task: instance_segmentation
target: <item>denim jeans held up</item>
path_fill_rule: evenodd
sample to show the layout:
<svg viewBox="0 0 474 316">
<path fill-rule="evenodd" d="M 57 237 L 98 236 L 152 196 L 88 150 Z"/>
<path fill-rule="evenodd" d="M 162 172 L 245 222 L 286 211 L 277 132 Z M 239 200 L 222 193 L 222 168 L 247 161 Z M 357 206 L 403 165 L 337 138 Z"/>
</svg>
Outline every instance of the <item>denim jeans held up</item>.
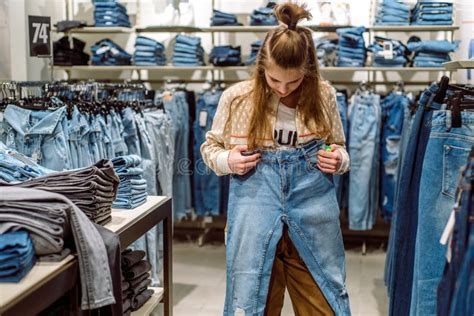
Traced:
<svg viewBox="0 0 474 316">
<path fill-rule="evenodd" d="M 345 258 L 339 219 L 339 209 L 331 176 L 323 173 L 316 167 L 317 159 L 316 152 L 323 146 L 323 141 L 313 141 L 304 146 L 292 150 L 262 151 L 262 159 L 257 168 L 243 176 L 231 175 L 227 225 L 228 229 L 226 254 L 227 266 L 227 282 L 224 315 L 263 315 L 265 307 L 273 263 L 277 245 L 282 236 L 283 224 L 288 225 L 289 235 L 297 250 L 336 315 L 350 315 L 349 299 L 345 286 Z"/>
</svg>

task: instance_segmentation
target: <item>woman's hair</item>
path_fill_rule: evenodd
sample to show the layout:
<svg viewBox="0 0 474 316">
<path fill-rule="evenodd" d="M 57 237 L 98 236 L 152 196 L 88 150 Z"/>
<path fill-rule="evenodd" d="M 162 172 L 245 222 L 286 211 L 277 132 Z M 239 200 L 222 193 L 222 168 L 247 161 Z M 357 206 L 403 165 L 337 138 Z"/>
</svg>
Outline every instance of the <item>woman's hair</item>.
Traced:
<svg viewBox="0 0 474 316">
<path fill-rule="evenodd" d="M 272 92 L 265 79 L 265 70 L 271 62 L 284 69 L 302 69 L 304 78 L 299 87 L 300 95 L 297 107 L 302 116 L 307 127 L 312 128 L 311 132 L 317 133 L 322 137 L 326 137 L 329 133 L 331 124 L 328 120 L 326 101 L 322 97 L 321 81 L 316 53 L 311 30 L 305 27 L 296 26 L 301 19 L 311 19 L 311 15 L 306 9 L 306 4 L 288 3 L 277 5 L 274 9 L 275 15 L 282 24 L 267 33 L 256 61 L 256 67 L 253 77 L 254 85 L 248 96 L 252 99 L 253 107 L 248 134 L 248 142 L 249 148 L 259 147 L 265 136 L 265 132 L 271 127 L 271 122 L 268 122 L 267 115 L 269 109 L 269 102 Z"/>
</svg>

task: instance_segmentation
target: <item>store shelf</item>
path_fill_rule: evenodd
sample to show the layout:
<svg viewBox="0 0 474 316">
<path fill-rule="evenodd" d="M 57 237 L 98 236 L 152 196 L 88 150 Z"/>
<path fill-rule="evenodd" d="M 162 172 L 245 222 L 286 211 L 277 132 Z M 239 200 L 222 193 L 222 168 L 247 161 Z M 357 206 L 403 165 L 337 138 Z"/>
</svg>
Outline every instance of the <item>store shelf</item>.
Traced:
<svg viewBox="0 0 474 316">
<path fill-rule="evenodd" d="M 277 27 L 278 26 L 220 26 L 198 27 L 169 26 L 137 26 L 135 29 L 136 32 L 150 33 L 155 32 L 159 33 L 168 32 L 173 32 L 177 33 L 182 32 L 192 33 L 201 32 L 211 33 L 220 32 L 239 33 L 256 32 L 267 32 Z M 336 29 L 350 26 L 330 26 L 308 25 L 307 27 L 314 31 L 323 32 L 334 32 Z"/>
<path fill-rule="evenodd" d="M 77 28 L 71 29 L 63 33 L 81 33 L 94 34 L 115 33 L 113 34 L 120 33 L 132 33 L 134 29 L 133 28 L 121 27 L 86 27 L 82 28 Z M 53 29 L 54 32 L 58 32 L 57 29 Z"/>
<path fill-rule="evenodd" d="M 11 313 L 12 315 L 16 313 L 26 315 L 37 309 L 40 310 L 46 307 L 52 302 L 61 296 L 60 294 L 69 291 L 75 284 L 75 278 L 71 278 L 67 281 L 64 277 L 60 279 L 59 275 L 73 275 L 77 268 L 77 263 L 74 259 L 74 255 L 69 255 L 60 262 L 37 262 L 28 274 L 18 283 L 4 283 L 0 284 L 0 315 L 7 315 L 12 308 L 16 305 L 20 305 L 16 311 Z M 52 291 L 50 295 L 55 295 L 48 300 L 40 293 L 44 291 Z"/>
<path fill-rule="evenodd" d="M 147 288 L 150 289 L 154 290 L 154 294 L 152 296 L 140 309 L 136 311 L 131 313 L 131 316 L 147 316 L 151 314 L 151 313 L 161 301 L 163 297 L 164 293 L 164 289 L 163 288 L 155 287 L 151 287 Z"/>
<path fill-rule="evenodd" d="M 460 60 L 458 61 L 454 61 L 448 62 L 443 64 L 445 69 L 448 70 L 467 69 L 474 69 L 474 60 Z"/>
<path fill-rule="evenodd" d="M 439 25 L 405 25 L 403 26 L 372 26 L 367 28 L 368 31 L 372 31 L 377 32 L 375 31 L 394 32 L 425 32 L 446 31 L 452 31 L 459 30 L 459 26 L 453 26 L 449 25 L 445 26 Z"/>
</svg>

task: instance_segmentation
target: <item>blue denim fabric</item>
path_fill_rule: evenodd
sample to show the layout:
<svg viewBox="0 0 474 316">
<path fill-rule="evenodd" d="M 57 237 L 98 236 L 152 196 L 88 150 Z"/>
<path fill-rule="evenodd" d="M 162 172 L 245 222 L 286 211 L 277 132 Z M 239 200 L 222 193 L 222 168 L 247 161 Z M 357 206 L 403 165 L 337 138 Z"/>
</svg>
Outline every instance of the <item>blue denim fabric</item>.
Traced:
<svg viewBox="0 0 474 316">
<path fill-rule="evenodd" d="M 110 129 L 111 136 L 114 155 L 113 157 L 127 155 L 128 151 L 127 145 L 123 137 L 124 133 L 124 127 L 121 119 L 119 114 L 115 111 L 111 111 L 110 114 L 110 122 L 111 120 Z"/>
<path fill-rule="evenodd" d="M 222 46 L 217 46 L 213 47 L 209 56 L 209 62 L 216 66 L 235 66 L 241 64 L 241 51 L 240 46 L 234 47 L 227 45 Z"/>
<path fill-rule="evenodd" d="M 278 25 L 278 21 L 276 17 L 273 12 L 273 8 L 272 8 L 268 6 L 267 7 L 263 7 L 253 10 L 253 11 L 250 17 L 250 25 L 255 26 L 262 25 L 260 26 L 265 26 Z"/>
<path fill-rule="evenodd" d="M 200 147 L 205 140 L 206 133 L 211 129 L 213 120 L 222 91 L 207 91 L 198 96 L 196 108 L 196 119 L 193 124 L 194 136 L 194 155 L 195 163 L 193 176 L 195 209 L 196 214 L 204 216 L 207 215 L 220 215 L 221 195 L 220 178 L 213 173 L 211 169 L 206 166 L 202 158 Z"/>
<path fill-rule="evenodd" d="M 181 35 L 181 34 L 176 36 L 176 42 L 177 44 L 180 43 L 190 46 L 200 46 L 201 44 L 201 38 L 199 37 L 190 36 L 186 35 Z"/>
<path fill-rule="evenodd" d="M 133 58 L 135 64 L 138 65 L 149 66 L 162 65 L 166 65 L 166 60 L 165 49 L 164 45 L 150 38 L 138 36 L 135 43 L 135 52 Z"/>
<path fill-rule="evenodd" d="M 261 40 L 257 40 L 251 44 L 251 53 L 246 62 L 245 63 L 246 65 L 250 65 L 255 64 L 257 57 L 258 54 L 263 43 L 263 41 Z"/>
<path fill-rule="evenodd" d="M 416 113 L 412 123 L 410 134 L 400 169 L 398 184 L 398 190 L 395 207 L 396 217 L 396 225 L 391 228 L 395 229 L 393 247 L 393 258 L 390 285 L 390 304 L 389 309 L 390 315 L 408 315 L 410 310 L 413 276 L 413 270 L 415 250 L 416 230 L 418 219 L 418 205 L 420 181 L 422 170 L 422 165 L 430 132 L 429 123 L 434 110 L 437 110 L 442 106 L 432 101 L 438 89 L 437 84 L 433 84 L 424 91 L 419 100 Z"/>
<path fill-rule="evenodd" d="M 369 46 L 368 49 L 370 51 L 374 54 L 373 62 L 373 66 L 378 67 L 402 67 L 406 65 L 408 61 L 406 56 L 407 52 L 407 48 L 400 41 L 376 36 L 374 43 Z M 386 58 L 382 53 L 384 49 L 383 46 L 387 42 L 392 43 L 393 53 L 393 57 L 390 59 Z"/>
<path fill-rule="evenodd" d="M 30 157 L 36 162 L 46 168 L 59 171 L 71 168 L 71 162 L 69 149 L 67 144 L 68 134 L 65 112 L 65 106 L 53 111 L 35 111 L 29 110 L 13 105 L 8 105 L 5 111 L 4 118 L 4 131 L 6 136 L 5 143 L 8 147 Z"/>
<path fill-rule="evenodd" d="M 446 53 L 453 52 L 458 49 L 459 45 L 459 41 L 452 42 L 445 40 L 423 40 L 425 41 L 411 42 L 407 43 L 408 50 L 415 52 L 421 52 L 442 53 Z"/>
<path fill-rule="evenodd" d="M 37 164 L 27 157 L 19 153 L 9 149 L 0 142 L 1 147 L 0 150 L 0 180 L 7 182 L 15 182 L 17 181 L 22 182 L 36 177 L 45 175 L 53 171 L 45 168 Z"/>
<path fill-rule="evenodd" d="M 235 25 L 240 25 L 242 24 L 238 23 L 236 15 L 227 13 L 214 9 L 213 10 L 213 15 L 211 18 L 211 26 Z"/>
<path fill-rule="evenodd" d="M 281 237 L 284 223 L 289 227 L 289 235 L 299 254 L 336 315 L 350 315 L 349 299 L 345 286 L 345 258 L 339 219 L 339 210 L 331 176 L 323 173 L 316 167 L 317 159 L 316 152 L 323 146 L 323 141 L 312 141 L 304 146 L 287 150 L 262 150 L 262 159 L 257 168 L 243 176 L 231 175 L 227 224 L 228 229 L 226 250 L 227 276 L 224 315 L 233 315 L 237 313 L 248 315 L 263 315 L 265 307 L 276 247 Z"/>
<path fill-rule="evenodd" d="M 409 104 L 409 100 L 404 94 L 393 92 L 381 101 L 382 112 L 382 124 L 381 147 L 381 161 L 382 165 L 381 172 L 381 195 L 382 215 L 386 221 L 390 221 L 392 216 L 395 191 L 395 187 L 397 182 L 401 136 L 404 121 L 405 111 Z"/>
<path fill-rule="evenodd" d="M 362 36 L 365 31 L 365 27 L 355 27 L 351 28 L 340 28 L 336 31 L 339 36 L 339 47 L 337 55 L 338 55 L 336 65 L 339 67 L 353 66 L 354 67 L 363 67 L 365 63 L 366 56 L 365 47 L 365 42 L 363 36 Z M 355 51 L 354 53 L 353 49 L 364 49 L 364 51 L 360 50 L 359 52 Z"/>
<path fill-rule="evenodd" d="M 129 167 L 135 167 L 140 165 L 141 163 L 141 159 L 139 156 L 133 155 L 129 155 L 127 156 L 122 156 L 111 159 L 111 161 L 114 166 L 114 168 L 123 168 L 125 169 Z"/>
<path fill-rule="evenodd" d="M 446 250 L 446 246 L 441 245 L 439 241 L 455 201 L 455 193 L 461 169 L 468 159 L 470 150 L 474 143 L 474 113 L 466 111 L 461 112 L 462 127 L 456 128 L 452 127 L 452 120 L 451 111 L 435 111 L 432 117 L 430 135 L 423 163 L 423 169 L 420 181 L 420 192 L 418 212 L 418 224 L 416 236 L 415 260 L 413 281 L 412 300 L 410 315 L 436 314 L 436 291 L 442 275 Z"/>
<path fill-rule="evenodd" d="M 172 61 L 173 65 L 178 66 L 189 66 L 204 65 L 204 51 L 201 45 L 201 38 L 197 37 L 182 35 L 176 35 L 176 41 L 173 52 Z"/>
<path fill-rule="evenodd" d="M 450 309 L 457 312 L 451 315 L 459 315 L 466 314 L 466 309 L 464 304 L 466 295 L 468 291 L 467 286 L 460 287 L 461 284 L 466 285 L 465 281 L 458 277 L 466 278 L 461 272 L 465 258 L 468 260 L 469 247 L 474 246 L 474 244 L 469 245 L 469 233 L 474 231 L 470 228 L 469 217 L 474 215 L 474 208 L 472 207 L 473 197 L 471 184 L 473 180 L 473 172 L 474 162 L 471 157 L 462 175 L 462 180 L 459 184 L 458 190 L 462 188 L 463 192 L 455 193 L 461 195 L 460 200 L 460 207 L 455 205 L 453 210 L 455 211 L 455 222 L 452 235 L 452 241 L 448 247 L 451 249 L 451 261 L 446 261 L 442 278 L 437 289 L 437 303 L 436 305 L 437 315 L 449 315 Z M 460 306 L 454 306 L 453 301 L 458 300 L 455 304 Z"/>
<path fill-rule="evenodd" d="M 352 107 L 350 117 L 349 146 L 349 154 L 351 158 L 351 170 L 349 176 L 349 200 L 348 204 L 349 216 L 349 229 L 356 230 L 370 230 L 375 223 L 376 211 L 378 207 L 379 157 L 379 148 L 381 119 L 380 96 L 373 94 L 365 96 L 359 95 L 355 95 L 352 100 Z"/>
<path fill-rule="evenodd" d="M 34 253 L 33 244 L 28 233 L 25 231 L 15 231 L 13 232 L 8 232 L 0 235 L 0 283 L 13 282 L 17 283 L 28 273 L 36 262 L 36 258 Z"/>
<path fill-rule="evenodd" d="M 129 54 L 118 45 L 109 39 L 104 39 L 91 46 L 91 51 L 93 55 L 91 60 L 93 65 L 129 65 L 131 60 L 132 56 Z"/>
<path fill-rule="evenodd" d="M 320 67 L 327 67 L 334 66 L 336 55 L 336 51 L 338 47 L 337 42 L 338 41 L 323 39 L 322 40 L 313 38 L 315 42 L 316 53 L 319 63 Z"/>
<path fill-rule="evenodd" d="M 339 92 L 336 94 L 336 98 L 340 115 L 344 133 L 346 139 L 349 139 L 348 135 L 349 129 L 348 125 L 349 125 L 347 112 L 348 110 L 348 106 L 345 94 Z M 347 190 L 347 175 L 334 175 L 333 178 L 336 193 L 339 206 L 341 210 L 344 206 L 343 201 L 344 197 L 343 195 Z"/>
<path fill-rule="evenodd" d="M 122 5 L 116 2 L 95 2 L 94 18 L 95 22 L 95 26 L 99 27 L 104 26 L 115 26 L 130 27 L 131 25 L 127 13 L 126 8 Z"/>
<path fill-rule="evenodd" d="M 172 99 L 165 99 L 164 102 L 165 111 L 170 115 L 173 127 L 174 148 L 173 196 L 178 198 L 173 198 L 173 204 L 174 218 L 179 219 L 184 217 L 187 209 L 191 208 L 191 178 L 187 171 L 187 167 L 190 162 L 189 159 L 188 145 L 189 133 L 189 112 L 188 105 L 186 101 L 186 96 L 184 92 L 179 91 L 172 94 Z"/>
<path fill-rule="evenodd" d="M 451 25 L 453 22 L 452 16 L 453 10 L 453 4 L 445 2 L 424 2 L 418 1 L 412 13 L 412 24 L 419 25 Z"/>
</svg>

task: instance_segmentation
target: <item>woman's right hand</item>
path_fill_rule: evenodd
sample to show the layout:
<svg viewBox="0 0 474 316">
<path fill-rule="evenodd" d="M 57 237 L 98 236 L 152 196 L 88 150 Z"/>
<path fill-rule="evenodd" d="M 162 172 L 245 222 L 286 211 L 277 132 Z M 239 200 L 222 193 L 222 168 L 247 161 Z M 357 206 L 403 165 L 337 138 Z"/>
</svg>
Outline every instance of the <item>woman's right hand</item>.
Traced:
<svg viewBox="0 0 474 316">
<path fill-rule="evenodd" d="M 249 171 L 256 167 L 259 161 L 260 163 L 261 154 L 257 153 L 249 156 L 244 156 L 240 153 L 247 151 L 247 146 L 235 146 L 230 152 L 228 158 L 228 164 L 230 168 L 234 174 L 243 175 Z"/>
</svg>

